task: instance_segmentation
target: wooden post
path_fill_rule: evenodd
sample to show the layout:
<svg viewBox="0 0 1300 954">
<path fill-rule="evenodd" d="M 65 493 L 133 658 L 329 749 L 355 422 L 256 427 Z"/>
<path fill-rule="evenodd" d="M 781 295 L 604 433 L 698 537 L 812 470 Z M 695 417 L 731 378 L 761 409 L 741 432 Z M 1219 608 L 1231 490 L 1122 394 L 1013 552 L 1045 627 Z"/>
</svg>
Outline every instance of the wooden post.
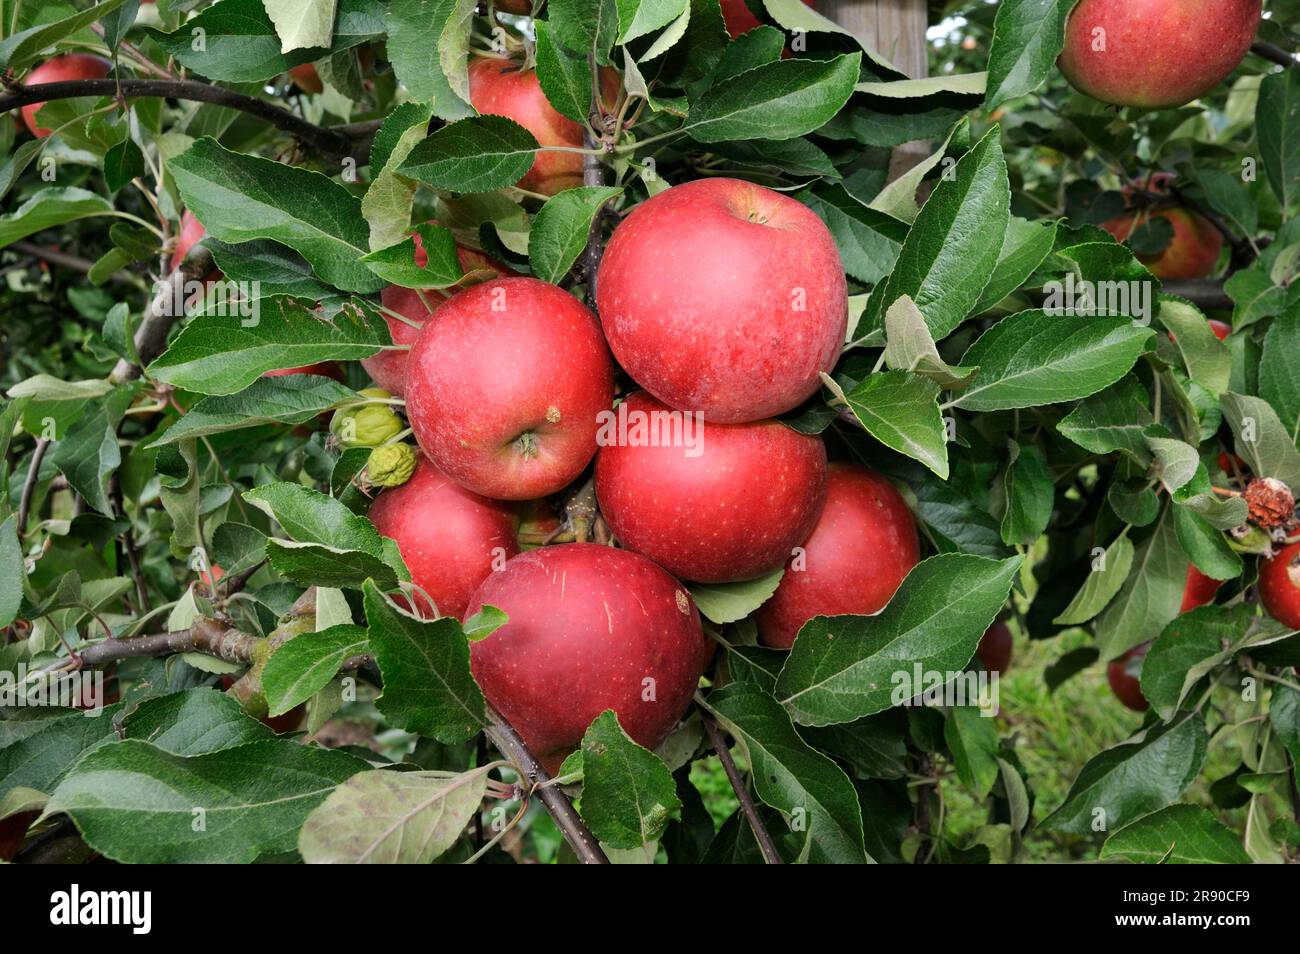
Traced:
<svg viewBox="0 0 1300 954">
<path fill-rule="evenodd" d="M 928 21 L 926 0 L 817 0 L 816 7 L 822 14 L 859 36 L 867 45 L 890 61 L 911 78 L 922 78 L 928 75 L 928 47 L 926 36 Z M 922 141 L 913 141 L 894 149 L 889 176 L 890 182 L 929 155 L 930 145 Z"/>
</svg>

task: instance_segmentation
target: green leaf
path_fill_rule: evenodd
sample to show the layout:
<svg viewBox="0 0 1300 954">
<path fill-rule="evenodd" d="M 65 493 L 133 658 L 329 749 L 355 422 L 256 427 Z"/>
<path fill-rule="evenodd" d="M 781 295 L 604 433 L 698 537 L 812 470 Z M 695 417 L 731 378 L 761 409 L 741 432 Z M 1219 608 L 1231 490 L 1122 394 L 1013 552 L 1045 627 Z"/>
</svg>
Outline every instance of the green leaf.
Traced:
<svg viewBox="0 0 1300 954">
<path fill-rule="evenodd" d="M 957 406 L 976 412 L 1040 406 L 1087 397 L 1120 380 L 1131 369 L 1153 335 L 1151 329 L 1137 326 L 1123 318 L 1080 318 L 1050 317 L 1041 311 L 1030 310 L 1005 318 L 986 332 L 965 352 L 961 364 L 979 367 L 968 388 L 955 400 Z"/>
<path fill-rule="evenodd" d="M 550 0 L 548 14 L 548 20 L 557 40 L 573 53 L 585 56 L 590 51 L 594 51 L 598 65 L 609 66 L 609 52 L 615 41 L 620 26 L 617 0 Z"/>
<path fill-rule="evenodd" d="M 422 248 L 427 258 L 425 266 L 416 265 L 416 241 L 409 235 L 394 245 L 369 253 L 361 259 L 376 274 L 391 284 L 409 288 L 438 289 L 450 287 L 465 278 L 459 261 L 455 239 L 448 229 L 428 224 L 421 224 L 412 231 L 420 237 Z"/>
<path fill-rule="evenodd" d="M 396 169 L 412 150 L 427 134 L 427 126 L 432 114 L 428 107 L 418 103 L 404 103 L 394 109 L 385 120 L 372 146 L 370 164 L 372 181 L 362 200 L 362 210 L 370 229 L 370 246 L 373 251 L 398 243 L 405 237 L 409 230 L 416 189 L 415 183 L 397 173 Z"/>
<path fill-rule="evenodd" d="M 1058 227 L 1056 222 L 1035 222 L 1011 216 L 996 266 L 979 300 L 972 310 L 976 314 L 986 311 L 1020 288 L 1051 254 L 1055 241 Z"/>
<path fill-rule="evenodd" d="M 723 584 L 691 584 L 688 588 L 700 612 L 709 620 L 720 625 L 739 621 L 750 615 L 775 593 L 784 574 L 784 567 L 757 579 Z"/>
<path fill-rule="evenodd" d="M 551 26 L 546 20 L 536 20 L 533 25 L 536 32 L 535 56 L 537 77 L 547 100 L 562 115 L 576 122 L 585 123 L 590 109 L 592 82 L 590 68 L 586 57 L 572 52 L 552 38 Z"/>
<path fill-rule="evenodd" d="M 533 221 L 529 244 L 529 260 L 533 274 L 544 281 L 558 285 L 581 254 L 586 245 L 592 224 L 603 205 L 623 192 L 617 187 L 583 186 L 563 191 L 548 199 Z"/>
<path fill-rule="evenodd" d="M 1001 529 L 1004 542 L 1010 545 L 1030 545 L 1045 532 L 1053 511 L 1055 495 L 1053 478 L 1045 455 L 1037 445 L 1020 446 L 1016 441 L 1009 441 L 1009 464 L 1004 476 L 1004 495 L 1007 503 Z"/>
<path fill-rule="evenodd" d="M 1174 515 L 1176 532 L 1180 545 L 1197 569 L 1209 577 L 1220 580 L 1232 579 L 1242 574 L 1243 562 L 1241 556 L 1233 550 L 1224 534 L 1194 512 L 1175 503 Z"/>
<path fill-rule="evenodd" d="M 616 43 L 626 44 L 640 37 L 648 35 L 664 27 L 682 15 L 689 7 L 688 0 L 617 0 L 617 5 L 621 31 Z"/>
<path fill-rule="evenodd" d="M 200 755 L 274 737 L 275 733 L 260 721 L 246 714 L 233 697 L 205 686 L 144 700 L 122 720 L 123 737 L 140 739 L 169 753 L 180 756 Z"/>
<path fill-rule="evenodd" d="M 317 543 L 345 550 L 359 550 L 377 557 L 383 556 L 383 539 L 370 521 L 353 513 L 338 500 L 297 483 L 283 482 L 259 486 L 243 493 L 243 498 L 276 521 L 291 540 L 306 543 Z"/>
<path fill-rule="evenodd" d="M 942 388 L 955 388 L 961 386 L 975 372 L 974 368 L 955 368 L 947 364 L 940 356 L 923 315 L 909 296 L 904 295 L 889 307 L 885 315 L 885 337 L 884 360 L 888 367 L 898 370 L 911 371 L 930 378 Z"/>
<path fill-rule="evenodd" d="M 326 51 L 320 48 L 302 48 L 286 53 L 262 0 L 223 0 L 205 9 L 171 33 L 151 33 L 152 37 L 165 52 L 187 68 L 210 79 L 228 82 L 264 82 L 296 66 L 320 59 Z M 375 0 L 337 0 L 338 13 L 334 23 L 332 49 L 337 52 L 380 38 L 385 34 L 384 6 Z"/>
<path fill-rule="evenodd" d="M 1260 84 L 1255 124 L 1262 160 L 1269 182 L 1285 213 L 1293 208 L 1300 193 L 1300 76 L 1291 68 L 1265 75 Z"/>
<path fill-rule="evenodd" d="M 1135 549 L 1126 532 L 1116 538 L 1104 552 L 1094 557 L 1090 574 L 1084 584 L 1066 608 L 1054 618 L 1053 622 L 1059 625 L 1081 625 L 1089 621 L 1102 611 L 1118 593 L 1128 579 L 1133 564 Z"/>
<path fill-rule="evenodd" d="M 606 710 L 595 719 L 585 733 L 581 744 L 583 779 L 581 813 L 594 835 L 603 843 L 618 849 L 637 848 L 658 841 L 671 819 L 680 818 L 681 806 L 673 777 L 665 763 L 652 752 L 636 744 L 624 733 L 613 710 Z"/>
<path fill-rule="evenodd" d="M 884 610 L 874 616 L 817 617 L 804 624 L 778 680 L 775 695 L 801 725 L 824 725 L 849 722 L 913 699 L 926 687 L 899 685 L 900 660 L 924 672 L 960 674 L 974 656 L 979 641 L 1005 603 L 1021 562 L 1019 556 L 1000 561 L 964 554 L 943 554 L 926 559 L 913 568 Z M 901 672 L 910 683 L 912 670 Z"/>
<path fill-rule="evenodd" d="M 0 750 L 0 798 L 17 789 L 26 788 L 48 793 L 54 790 L 58 783 L 83 754 L 115 738 L 112 719 L 122 709 L 119 704 L 104 709 L 97 715 L 89 715 L 85 712 L 59 715 L 49 719 L 36 731 L 24 738 L 7 742 Z"/>
<path fill-rule="evenodd" d="M 447 616 L 433 621 L 417 620 L 394 608 L 372 582 L 364 586 L 364 605 L 369 628 L 369 644 L 383 676 L 384 691 L 375 704 L 392 725 L 453 745 L 473 737 L 486 722 L 484 696 L 471 675 L 469 646 L 458 620 Z"/>
<path fill-rule="evenodd" d="M 313 303 L 338 296 L 338 292 L 315 278 L 310 265 L 301 256 L 289 249 L 272 241 L 261 240 L 232 245 L 207 237 L 203 244 L 212 254 L 217 266 L 228 281 L 256 283 L 263 299 L 284 295 Z"/>
<path fill-rule="evenodd" d="M 263 0 L 263 4 L 281 40 L 281 52 L 286 53 L 303 48 L 329 47 L 332 41 L 334 16 L 338 0 Z"/>
<path fill-rule="evenodd" d="M 1277 478 L 1292 488 L 1300 488 L 1300 454 L 1289 430 L 1279 419 L 1272 406 L 1263 399 L 1226 392 L 1221 399 L 1223 413 L 1236 438 L 1235 451 L 1246 461 L 1257 476 Z"/>
<path fill-rule="evenodd" d="M 1141 818 L 1109 836 L 1100 851 L 1099 860 L 1120 859 L 1139 864 L 1250 864 L 1252 859 L 1242 846 L 1240 836 L 1215 818 L 1206 808 L 1187 804 L 1175 804 Z"/>
<path fill-rule="evenodd" d="M 929 378 L 903 371 L 889 371 L 871 375 L 845 396 L 848 405 L 864 428 L 878 440 L 895 450 L 920 462 L 942 479 L 948 477 L 947 432 L 938 404 L 939 386 Z"/>
<path fill-rule="evenodd" d="M 314 633 L 304 633 L 284 643 L 268 659 L 262 674 L 262 683 L 271 716 L 280 715 L 307 701 L 331 682 L 347 659 L 367 652 L 368 643 L 365 629 L 349 624 L 338 624 Z"/>
<path fill-rule="evenodd" d="M 949 708 L 944 725 L 944 738 L 952 754 L 959 779 L 977 798 L 986 799 L 999 776 L 997 730 L 993 718 L 987 716 L 976 706 L 965 705 Z"/>
<path fill-rule="evenodd" d="M 502 116 L 484 115 L 449 123 L 416 145 L 398 169 L 400 173 L 437 189 L 471 193 L 491 191 L 514 185 L 532 166 L 539 144 L 531 133 L 514 121 Z"/>
<path fill-rule="evenodd" d="M 1179 614 L 1185 586 L 1187 560 L 1178 543 L 1167 507 L 1151 538 L 1138 548 L 1133 568 L 1124 587 L 1101 615 L 1096 626 L 1096 635 L 1102 662 L 1116 659 L 1128 650 L 1150 639 Z"/>
<path fill-rule="evenodd" d="M 72 487 L 99 513 L 112 517 L 113 509 L 108 494 L 108 479 L 121 463 L 121 454 L 114 428 L 131 395 L 125 391 L 116 401 L 112 398 L 83 417 L 54 446 L 51 453 L 51 461 L 64 475 Z M 112 403 L 120 405 L 119 409 L 109 408 Z"/>
<path fill-rule="evenodd" d="M 274 423 L 296 425 L 313 420 L 323 412 L 346 402 L 361 400 L 355 392 L 327 377 L 310 374 L 291 375 L 259 378 L 243 391 L 233 395 L 208 397 L 199 401 L 156 440 L 152 446 L 161 446 L 189 438 Z"/>
<path fill-rule="evenodd" d="M 479 768 L 453 777 L 431 772 L 404 772 L 387 769 L 358 772 L 338 787 L 308 816 L 298 837 L 298 850 L 307 864 L 428 864 L 451 848 L 479 809 L 486 792 L 488 774 Z"/>
<path fill-rule="evenodd" d="M 942 177 L 912 226 L 900 251 L 896 266 L 886 282 L 875 286 L 854 338 L 882 326 L 885 309 L 903 295 L 909 295 L 924 315 L 935 341 L 943 340 L 973 312 L 997 264 L 1010 220 L 1010 189 L 998 126 L 993 129 L 957 163 L 951 175 Z"/>
<path fill-rule="evenodd" d="M 289 851 L 296 847 L 296 833 L 310 812 L 342 781 L 367 767 L 365 762 L 351 755 L 278 739 L 255 742 L 193 757 L 176 756 L 142 740 L 129 739 L 97 749 L 83 758 L 53 792 L 47 811 L 70 814 L 87 843 L 106 857 L 126 863 L 250 863 L 262 855 Z"/>
<path fill-rule="evenodd" d="M 1180 440 L 1147 435 L 1146 441 L 1155 461 L 1156 476 L 1168 492 L 1173 493 L 1183 488 L 1194 478 L 1201 465 L 1199 455 L 1196 448 Z"/>
<path fill-rule="evenodd" d="M 265 238 L 287 246 L 302 255 L 322 279 L 344 290 L 365 293 L 378 291 L 383 283 L 358 261 L 368 250 L 368 228 L 361 212 L 360 200 L 324 174 L 258 157 L 229 151 L 212 139 L 204 138 L 194 143 L 185 153 L 171 160 L 168 166 L 187 205 L 213 237 L 231 244 Z"/>
<path fill-rule="evenodd" d="M 128 0 L 101 0 L 101 2 L 90 7 L 49 23 L 40 24 L 17 32 L 0 41 L 0 71 L 20 70 L 28 66 L 46 50 L 61 40 L 88 27 L 125 4 Z M 17 23 L 17 11 L 14 16 Z"/>
<path fill-rule="evenodd" d="M 840 185 L 830 185 L 799 193 L 796 197 L 814 211 L 826 224 L 836 242 L 846 273 L 863 284 L 875 284 L 885 278 L 893 268 L 907 233 L 907 225 L 886 214 L 861 204 Z"/>
<path fill-rule="evenodd" d="M 17 535 L 17 515 L 10 515 L 0 526 L 0 627 L 6 627 L 16 619 L 23 597 L 23 583 L 26 577 L 26 573 L 22 550 Z"/>
<path fill-rule="evenodd" d="M 431 104 L 434 115 L 446 120 L 462 119 L 475 115 L 468 96 L 467 54 L 471 21 L 475 5 L 474 0 L 393 0 L 386 11 L 387 51 L 396 77 L 416 101 Z"/>
<path fill-rule="evenodd" d="M 0 158 L 0 199 L 4 198 L 30 163 L 42 150 L 46 144 L 44 140 L 33 139 L 21 143 L 7 155 Z"/>
<path fill-rule="evenodd" d="M 1300 363 L 1295 360 L 1300 351 L 1300 303 L 1289 309 L 1272 323 L 1264 342 L 1259 368 L 1259 395 L 1271 405 L 1295 444 L 1300 446 Z"/>
<path fill-rule="evenodd" d="M 106 184 L 111 192 L 116 193 L 133 179 L 142 176 L 145 171 L 144 155 L 138 145 L 129 137 L 111 147 L 105 155 L 103 170 Z"/>
<path fill-rule="evenodd" d="M 166 352 L 152 363 L 147 371 L 152 378 L 203 394 L 232 395 L 245 389 L 267 371 L 304 366 L 330 360 L 357 360 L 370 356 L 391 343 L 384 320 L 374 312 L 344 308 L 328 322 L 301 303 L 287 299 L 270 299 L 257 302 L 258 317 L 244 322 L 218 313 L 202 313 L 188 322 Z"/>
<path fill-rule="evenodd" d="M 815 131 L 837 113 L 848 101 L 859 74 L 861 55 L 854 53 L 823 61 L 793 58 L 763 65 L 713 86 L 692 105 L 684 127 L 696 141 L 706 143 L 748 139 L 789 139 Z"/>
<path fill-rule="evenodd" d="M 1010 0 L 998 6 L 988 64 L 989 72 L 985 108 L 991 111 L 1009 100 L 1032 93 L 1056 70 L 1056 62 L 1064 47 L 1066 21 L 1077 0 Z"/>
<path fill-rule="evenodd" d="M 1173 619 L 1156 638 L 1143 661 L 1141 677 L 1141 691 L 1164 720 L 1172 719 L 1178 708 L 1201 680 L 1233 657 L 1250 639 L 1255 610 L 1252 605 L 1239 605 L 1231 607 L 1208 606 L 1196 608 Z"/>
<path fill-rule="evenodd" d="M 1231 373 L 1231 356 L 1226 346 L 1217 338 L 1202 311 L 1189 302 L 1163 294 L 1160 298 L 1160 320 L 1170 332 L 1179 351 L 1182 355 L 1191 379 L 1216 397 L 1229 389 Z"/>
<path fill-rule="evenodd" d="M 331 547 L 325 545 L 272 539 L 267 542 L 265 551 L 267 558 L 277 573 L 301 585 L 358 589 L 369 579 L 386 588 L 397 585 L 399 578 L 393 566 L 381 558 L 365 551 Z"/>
<path fill-rule="evenodd" d="M 755 789 L 760 799 L 792 823 L 792 832 L 803 843 L 798 856 L 812 863 L 864 863 L 870 860 L 864 848 L 861 809 L 852 783 L 835 763 L 806 744 L 796 732 L 786 711 L 767 693 L 752 685 L 735 684 L 711 695 L 707 703 L 747 753 Z"/>
<path fill-rule="evenodd" d="M 1150 464 L 1152 457 L 1146 438 L 1153 421 L 1149 408 L 1150 397 L 1145 388 L 1136 377 L 1129 374 L 1113 385 L 1082 401 L 1057 424 L 1057 430 L 1063 436 L 1094 454 L 1106 455 L 1119 451 L 1144 469 Z"/>
<path fill-rule="evenodd" d="M 1198 776 L 1204 762 L 1208 741 L 1203 717 L 1190 714 L 1175 723 L 1143 730 L 1128 740 L 1095 756 L 1084 765 L 1062 804 L 1043 821 L 1042 825 L 1051 830 L 1088 838 L 1102 824 L 1107 832 L 1120 828 L 1140 817 L 1173 803 Z"/>
<path fill-rule="evenodd" d="M 32 234 L 84 218 L 112 213 L 113 207 L 108 200 L 94 193 L 75 187 L 47 187 L 38 191 L 14 211 L 0 217 L 0 249 Z"/>
</svg>

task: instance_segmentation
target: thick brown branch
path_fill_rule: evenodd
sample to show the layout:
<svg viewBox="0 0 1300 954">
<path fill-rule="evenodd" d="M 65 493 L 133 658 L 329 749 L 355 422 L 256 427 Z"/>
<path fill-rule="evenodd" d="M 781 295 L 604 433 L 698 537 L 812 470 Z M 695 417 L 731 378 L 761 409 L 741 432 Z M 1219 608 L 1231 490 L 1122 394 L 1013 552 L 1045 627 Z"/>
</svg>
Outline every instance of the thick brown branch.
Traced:
<svg viewBox="0 0 1300 954">
<path fill-rule="evenodd" d="M 499 751 L 524 773 L 524 783 L 534 789 L 580 862 L 586 864 L 610 864 L 608 858 L 566 795 L 550 782 L 550 777 L 521 739 L 500 714 L 488 705 L 489 726 L 485 732 Z"/>
<path fill-rule="evenodd" d="M 193 80 L 147 79 L 88 79 L 56 82 L 16 88 L 0 95 L 0 113 L 36 103 L 87 96 L 117 96 L 119 91 L 125 98 L 162 97 L 209 103 L 249 113 L 295 136 L 327 157 L 337 159 L 352 155 L 359 141 L 347 132 L 318 126 L 283 108 L 261 99 L 207 83 Z"/>
<path fill-rule="evenodd" d="M 754 835 L 766 864 L 780 864 L 784 863 L 770 834 L 766 829 L 758 815 L 757 809 L 748 789 L 740 775 L 716 721 L 710 713 L 701 709 L 700 714 L 707 733 L 740 804 L 741 809 Z"/>
<path fill-rule="evenodd" d="M 252 661 L 254 649 L 261 639 L 227 627 L 211 619 L 199 618 L 190 629 L 171 633 L 132 638 L 106 640 L 79 651 L 77 655 L 82 667 L 99 667 L 118 660 L 129 658 L 162 656 L 190 652 L 204 653 L 233 663 L 248 664 Z"/>
</svg>

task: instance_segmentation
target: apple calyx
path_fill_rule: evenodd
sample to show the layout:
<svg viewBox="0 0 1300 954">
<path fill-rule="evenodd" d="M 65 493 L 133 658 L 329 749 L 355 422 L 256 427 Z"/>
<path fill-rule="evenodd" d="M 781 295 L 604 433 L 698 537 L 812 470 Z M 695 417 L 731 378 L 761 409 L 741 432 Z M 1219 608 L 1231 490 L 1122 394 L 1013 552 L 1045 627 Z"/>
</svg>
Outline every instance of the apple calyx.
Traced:
<svg viewBox="0 0 1300 954">
<path fill-rule="evenodd" d="M 532 430 L 528 430 L 523 432 L 512 442 L 518 450 L 519 455 L 527 459 L 535 459 L 539 454 L 539 450 L 536 432 Z"/>
</svg>

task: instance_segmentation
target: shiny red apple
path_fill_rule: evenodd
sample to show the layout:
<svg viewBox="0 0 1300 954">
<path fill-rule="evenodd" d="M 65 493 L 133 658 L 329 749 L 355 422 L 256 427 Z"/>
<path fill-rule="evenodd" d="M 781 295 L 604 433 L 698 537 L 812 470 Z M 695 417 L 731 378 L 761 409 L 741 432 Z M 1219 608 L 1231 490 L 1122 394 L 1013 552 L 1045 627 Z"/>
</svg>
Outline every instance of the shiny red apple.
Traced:
<svg viewBox="0 0 1300 954">
<path fill-rule="evenodd" d="M 640 391 L 620 407 L 617 418 L 629 421 L 624 435 L 615 426 L 602 433 L 596 468 L 596 490 L 601 512 L 622 546 L 648 556 L 679 578 L 703 582 L 723 582 L 750 579 L 779 568 L 812 529 L 825 497 L 826 453 L 821 438 L 800 434 L 774 421 L 732 425 L 694 423 Z M 651 446 L 650 434 L 670 435 L 680 421 L 679 437 L 656 441 L 661 446 Z M 647 422 L 644 437 L 636 432 L 637 421 Z"/>
<path fill-rule="evenodd" d="M 576 298 L 554 285 L 526 277 L 506 277 L 460 291 L 438 308 L 436 321 L 425 323 L 409 356 L 406 414 L 422 449 L 440 470 L 468 489 L 497 500 L 523 500 L 545 496 L 566 486 L 587 466 L 596 450 L 597 414 L 608 409 L 613 399 L 613 367 L 597 320 Z"/>
<path fill-rule="evenodd" d="M 1180 609 L 1180 613 L 1186 613 L 1193 609 L 1212 603 L 1224 581 L 1214 579 L 1200 572 L 1195 565 L 1189 565 L 1186 578 L 1184 595 Z"/>
<path fill-rule="evenodd" d="M 995 621 L 982 637 L 977 649 L 976 655 L 987 671 L 1003 674 L 1009 666 L 1013 656 L 1014 642 L 1010 628 L 1003 621 Z"/>
<path fill-rule="evenodd" d="M 883 609 L 920 557 L 919 537 L 913 517 L 901 495 L 885 477 L 860 465 L 836 462 L 829 467 L 825 504 L 811 533 L 788 563 L 778 590 L 756 613 L 760 641 L 769 648 L 790 648 L 804 623 L 815 616 L 868 615 Z"/>
<path fill-rule="evenodd" d="M 1223 235 L 1215 226 L 1198 213 L 1182 208 L 1175 207 L 1126 213 L 1102 224 L 1120 243 L 1126 241 L 1137 228 L 1154 218 L 1166 219 L 1173 228 L 1173 236 L 1168 246 L 1158 255 L 1137 255 L 1157 279 L 1194 279 L 1208 277 L 1215 269 L 1223 244 Z"/>
<path fill-rule="evenodd" d="M 499 569 L 519 551 L 515 536 L 516 518 L 510 507 L 462 488 L 441 473 L 421 454 L 413 474 L 405 484 L 382 491 L 368 513 L 378 532 L 396 542 L 414 583 L 425 591 L 433 601 L 440 616 L 462 616 L 474 591 L 494 568 Z"/>
<path fill-rule="evenodd" d="M 1259 572 L 1259 594 L 1265 609 L 1272 617 L 1285 625 L 1300 630 L 1300 541 L 1281 548 L 1273 557 L 1261 561 Z"/>
<path fill-rule="evenodd" d="M 598 309 L 610 346 L 619 362 L 642 387 L 671 407 L 703 412 L 708 420 L 729 424 L 766 419 L 795 407 L 819 389 L 821 373 L 830 371 L 842 349 L 847 319 L 846 277 L 834 240 L 820 218 L 801 202 L 753 183 L 717 177 L 692 181 L 666 190 L 636 207 L 613 233 L 599 268 Z"/>
<path fill-rule="evenodd" d="M 34 69 L 24 79 L 23 86 L 32 86 L 50 83 L 105 78 L 112 69 L 111 63 L 103 58 L 89 54 L 73 53 L 52 58 Z M 51 134 L 52 130 L 37 126 L 36 113 L 47 104 L 40 102 L 21 107 L 22 119 L 31 133 L 38 138 L 43 138 Z"/>
<path fill-rule="evenodd" d="M 528 551 L 512 559 L 501 572 L 491 573 L 475 594 L 465 614 L 467 619 L 487 604 L 503 610 L 510 621 L 471 648 L 472 672 L 487 698 L 503 715 L 552 774 L 566 755 L 578 745 L 591 722 L 605 710 L 614 710 L 623 729 L 639 744 L 652 749 L 661 743 L 686 711 L 714 648 L 704 635 L 697 609 L 685 588 L 655 563 L 638 554 L 594 544 L 567 544 Z"/>
</svg>

